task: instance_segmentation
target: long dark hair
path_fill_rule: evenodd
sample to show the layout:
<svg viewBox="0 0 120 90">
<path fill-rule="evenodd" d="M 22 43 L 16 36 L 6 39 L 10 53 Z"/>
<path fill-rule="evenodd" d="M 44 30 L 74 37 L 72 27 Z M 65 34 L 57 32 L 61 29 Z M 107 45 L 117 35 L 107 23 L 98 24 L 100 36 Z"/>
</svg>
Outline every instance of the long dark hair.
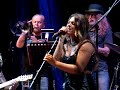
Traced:
<svg viewBox="0 0 120 90">
<path fill-rule="evenodd" d="M 85 39 L 89 39 L 88 31 L 89 25 L 88 19 L 82 14 L 78 13 L 75 13 L 71 15 L 68 20 L 72 17 L 76 18 L 75 19 L 75 28 L 76 26 L 75 36 L 79 38 L 79 40 L 83 40 L 82 41 Z"/>
</svg>

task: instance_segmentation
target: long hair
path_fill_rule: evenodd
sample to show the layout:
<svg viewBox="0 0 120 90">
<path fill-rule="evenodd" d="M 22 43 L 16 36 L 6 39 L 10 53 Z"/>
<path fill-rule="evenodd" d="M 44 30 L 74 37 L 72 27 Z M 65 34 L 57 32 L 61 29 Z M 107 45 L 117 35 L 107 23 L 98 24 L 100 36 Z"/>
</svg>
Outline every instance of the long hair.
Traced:
<svg viewBox="0 0 120 90">
<path fill-rule="evenodd" d="M 111 29 L 110 23 L 108 21 L 106 17 L 104 17 L 98 24 L 99 28 L 98 32 L 99 30 L 98 34 L 102 36 L 105 34 L 106 30 Z M 96 17 L 97 20 L 102 17 L 102 14 L 97 14 Z"/>
<path fill-rule="evenodd" d="M 79 40 L 83 40 L 87 38 L 89 38 L 88 32 L 89 24 L 87 19 L 83 14 L 77 13 L 75 13 L 71 15 L 68 20 L 72 17 L 76 18 L 75 19 L 75 25 L 76 31 L 75 32 L 75 36 L 79 38 Z"/>
</svg>

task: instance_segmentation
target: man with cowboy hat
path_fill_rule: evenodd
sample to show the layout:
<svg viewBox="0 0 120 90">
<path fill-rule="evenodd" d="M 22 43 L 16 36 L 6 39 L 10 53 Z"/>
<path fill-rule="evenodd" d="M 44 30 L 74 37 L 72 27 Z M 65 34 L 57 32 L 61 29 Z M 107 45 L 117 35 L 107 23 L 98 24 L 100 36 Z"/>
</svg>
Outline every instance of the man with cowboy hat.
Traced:
<svg viewBox="0 0 120 90">
<path fill-rule="evenodd" d="M 99 78 L 95 80 L 99 81 L 98 82 L 98 90 L 109 90 L 109 80 L 110 82 L 109 78 L 108 67 L 107 62 L 108 56 L 110 52 L 110 48 L 104 43 L 113 43 L 112 32 L 111 27 L 106 17 L 104 17 L 93 29 L 89 31 L 89 34 L 92 41 L 93 41 L 97 48 L 98 54 L 98 67 L 97 74 L 96 72 L 92 74 L 94 75 L 95 74 L 99 75 L 97 77 Z M 104 13 L 103 7 L 99 4 L 93 3 L 95 4 L 90 4 L 88 8 L 89 9 L 85 11 L 85 14 L 88 19 L 90 26 L 94 25 L 102 16 Z"/>
</svg>

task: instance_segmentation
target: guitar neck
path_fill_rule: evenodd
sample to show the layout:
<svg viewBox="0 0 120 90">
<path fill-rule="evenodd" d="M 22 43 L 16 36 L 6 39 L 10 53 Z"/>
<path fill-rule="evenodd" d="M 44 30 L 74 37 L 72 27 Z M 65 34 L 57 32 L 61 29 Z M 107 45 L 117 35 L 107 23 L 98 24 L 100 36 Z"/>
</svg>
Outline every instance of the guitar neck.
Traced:
<svg viewBox="0 0 120 90">
<path fill-rule="evenodd" d="M 0 89 L 13 84 L 19 82 L 15 79 L 17 78 L 13 79 L 9 81 L 5 82 L 1 84 L 0 85 Z"/>
<path fill-rule="evenodd" d="M 33 75 L 33 74 L 29 75 L 25 75 L 19 76 L 18 77 L 11 80 L 5 82 L 1 84 L 0 85 L 0 89 L 5 87 L 8 86 L 9 86 L 18 82 L 22 81 L 26 81 L 30 79 L 32 79 Z"/>
</svg>

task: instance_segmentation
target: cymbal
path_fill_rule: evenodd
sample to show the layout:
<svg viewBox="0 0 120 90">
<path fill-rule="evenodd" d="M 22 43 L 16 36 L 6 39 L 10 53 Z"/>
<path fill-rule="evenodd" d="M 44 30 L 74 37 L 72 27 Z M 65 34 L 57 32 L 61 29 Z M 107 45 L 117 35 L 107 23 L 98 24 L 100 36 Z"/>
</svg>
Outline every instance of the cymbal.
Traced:
<svg viewBox="0 0 120 90">
<path fill-rule="evenodd" d="M 110 43 L 106 43 L 110 49 L 111 49 L 117 53 L 120 54 L 120 46 L 119 46 L 115 44 Z"/>
<path fill-rule="evenodd" d="M 114 35 L 118 38 L 120 38 L 120 32 L 115 32 Z"/>
</svg>

